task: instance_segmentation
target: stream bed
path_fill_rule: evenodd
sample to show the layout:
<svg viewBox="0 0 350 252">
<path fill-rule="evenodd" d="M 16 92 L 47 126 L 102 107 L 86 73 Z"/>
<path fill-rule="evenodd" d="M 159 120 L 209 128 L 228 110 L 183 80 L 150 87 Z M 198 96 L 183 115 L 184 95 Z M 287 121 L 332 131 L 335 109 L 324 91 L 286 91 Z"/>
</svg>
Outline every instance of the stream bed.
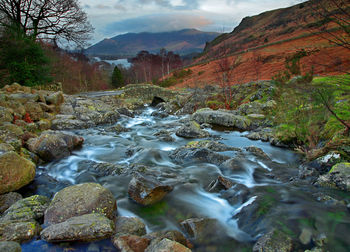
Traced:
<svg viewBox="0 0 350 252">
<path fill-rule="evenodd" d="M 118 132 L 107 130 L 108 126 L 72 131 L 85 139 L 83 147 L 73 152 L 71 156 L 38 168 L 35 182 L 21 192 L 25 195 L 39 194 L 51 197 L 58 191 L 69 185 L 90 182 L 96 182 L 111 190 L 117 200 L 118 216 L 138 216 L 145 222 L 148 232 L 164 230 L 182 230 L 179 223 L 187 218 L 205 218 L 216 219 L 217 225 L 210 230 L 204 230 L 209 234 L 201 240 L 193 241 L 194 246 L 193 251 L 251 251 L 255 241 L 262 235 L 273 227 L 286 233 L 294 240 L 301 241 L 298 250 L 302 251 L 314 247 L 317 242 L 324 242 L 325 251 L 349 251 L 350 215 L 345 205 L 322 200 L 322 190 L 305 182 L 292 183 L 279 177 L 291 178 L 297 176 L 301 158 L 290 150 L 274 147 L 268 143 L 249 140 L 243 136 L 248 132 L 230 131 L 219 129 L 206 129 L 210 134 L 209 140 L 214 140 L 229 146 L 240 148 L 244 158 L 239 169 L 223 169 L 216 164 L 203 162 L 175 162 L 169 155 L 176 149 L 196 139 L 187 139 L 175 136 L 175 131 L 187 117 L 168 116 L 164 118 L 157 116 L 155 108 L 147 107 L 132 118 L 124 116 L 117 123 L 130 131 Z M 138 205 L 128 197 L 128 184 L 132 177 L 129 172 L 118 175 L 105 175 L 86 167 L 86 161 L 106 162 L 126 167 L 134 165 L 144 166 L 147 173 L 153 174 L 161 183 L 174 185 L 174 190 L 160 202 L 148 207 Z M 22 245 L 23 251 L 118 251 L 109 240 L 85 244 L 49 244 L 39 239 Z M 209 190 L 211 183 L 222 175 L 235 183 L 229 190 Z M 254 146 L 262 149 L 270 157 L 269 161 L 259 159 L 244 148 Z M 165 141 L 155 133 L 165 129 L 175 141 Z M 331 195 L 335 198 L 347 198 L 340 192 L 327 190 L 327 195 Z M 231 157 L 238 155 L 236 151 L 227 151 L 219 153 Z M 279 176 L 274 176 L 274 170 L 279 171 Z"/>
</svg>

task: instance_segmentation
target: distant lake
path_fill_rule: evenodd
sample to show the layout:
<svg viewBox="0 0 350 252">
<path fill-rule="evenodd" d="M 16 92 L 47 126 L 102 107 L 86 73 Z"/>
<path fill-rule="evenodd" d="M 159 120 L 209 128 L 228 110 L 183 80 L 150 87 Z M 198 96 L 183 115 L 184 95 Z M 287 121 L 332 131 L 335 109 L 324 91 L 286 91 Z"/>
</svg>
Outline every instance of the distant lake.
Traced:
<svg viewBox="0 0 350 252">
<path fill-rule="evenodd" d="M 108 63 L 112 65 L 121 65 L 125 68 L 130 68 L 132 64 L 128 62 L 128 59 L 124 59 L 110 60 L 101 60 L 100 58 L 96 57 L 94 58 L 99 61 L 103 61 Z"/>
</svg>

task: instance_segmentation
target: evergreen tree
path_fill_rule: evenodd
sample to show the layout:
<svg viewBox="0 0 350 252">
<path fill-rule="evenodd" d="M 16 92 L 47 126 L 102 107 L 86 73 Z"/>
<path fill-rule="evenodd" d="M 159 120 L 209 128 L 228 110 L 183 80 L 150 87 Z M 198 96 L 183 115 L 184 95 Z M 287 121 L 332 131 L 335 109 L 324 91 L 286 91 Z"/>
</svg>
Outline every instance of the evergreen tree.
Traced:
<svg viewBox="0 0 350 252">
<path fill-rule="evenodd" d="M 5 28 L 2 33 L 0 39 L 0 77 L 2 80 L 3 84 L 9 84 L 13 82 L 17 82 L 26 86 L 32 86 L 45 84 L 51 80 L 49 69 L 49 61 L 44 52 L 40 44 L 32 37 L 25 34 L 17 25 L 13 25 L 13 26 Z"/>
<path fill-rule="evenodd" d="M 124 84 L 124 79 L 122 74 L 119 68 L 117 67 L 119 66 L 115 66 L 115 67 L 112 74 L 112 85 L 117 88 L 119 88 L 123 86 Z"/>
</svg>

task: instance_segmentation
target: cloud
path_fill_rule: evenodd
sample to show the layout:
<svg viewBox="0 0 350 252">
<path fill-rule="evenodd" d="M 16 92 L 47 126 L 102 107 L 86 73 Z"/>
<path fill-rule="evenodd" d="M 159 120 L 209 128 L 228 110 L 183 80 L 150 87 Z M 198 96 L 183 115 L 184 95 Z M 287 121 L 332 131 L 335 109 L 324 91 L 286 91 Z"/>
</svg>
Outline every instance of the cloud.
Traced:
<svg viewBox="0 0 350 252">
<path fill-rule="evenodd" d="M 118 34 L 118 33 L 133 32 L 159 32 L 168 31 L 179 30 L 187 28 L 201 28 L 212 24 L 213 22 L 209 19 L 203 16 L 200 16 L 188 14 L 159 14 L 157 15 L 151 15 L 114 22 L 109 24 L 105 26 L 105 32 L 113 33 Z"/>
</svg>

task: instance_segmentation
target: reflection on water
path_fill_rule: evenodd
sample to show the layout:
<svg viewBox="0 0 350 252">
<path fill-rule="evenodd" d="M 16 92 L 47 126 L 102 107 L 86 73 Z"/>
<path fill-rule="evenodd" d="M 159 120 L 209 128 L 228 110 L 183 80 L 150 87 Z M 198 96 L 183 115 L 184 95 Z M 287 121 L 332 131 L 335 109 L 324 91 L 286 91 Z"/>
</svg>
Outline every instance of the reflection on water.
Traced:
<svg viewBox="0 0 350 252">
<path fill-rule="evenodd" d="M 170 152 L 177 148 L 185 145 L 189 140 L 175 136 L 174 131 L 179 125 L 180 118 L 173 116 L 166 118 L 159 118 L 151 116 L 155 109 L 147 108 L 134 118 L 122 117 L 118 123 L 131 130 L 118 134 L 103 127 L 74 131 L 86 139 L 83 148 L 74 152 L 72 156 L 39 168 L 37 173 L 41 176 L 47 175 L 59 181 L 60 187 L 49 183 L 44 187 L 39 187 L 36 193 L 48 195 L 69 184 L 89 182 L 96 182 L 111 190 L 118 202 L 118 214 L 122 216 L 138 216 L 146 222 L 148 232 L 160 230 L 181 230 L 179 223 L 188 218 L 198 218 L 203 217 L 216 219 L 224 233 L 218 231 L 213 233 L 214 241 L 210 246 L 215 251 L 223 251 L 233 245 L 239 250 L 245 248 L 250 249 L 253 241 L 261 230 L 254 230 L 254 224 L 250 229 L 243 231 L 238 224 L 238 217 L 240 212 L 256 203 L 261 205 L 257 210 L 261 218 L 271 218 L 265 223 L 274 223 L 278 220 L 285 229 L 291 231 L 297 237 L 303 226 L 299 219 L 308 218 L 317 212 L 318 216 L 313 218 L 321 221 L 317 222 L 317 232 L 325 232 L 332 221 L 331 215 L 327 215 L 328 211 L 327 207 L 311 199 L 310 195 L 315 192 L 314 188 L 294 187 L 285 184 L 266 176 L 272 169 L 271 165 L 277 165 L 297 169 L 297 158 L 293 152 L 275 147 L 260 141 L 252 141 L 244 137 L 245 132 L 231 132 L 206 129 L 217 139 L 226 145 L 242 148 L 254 145 L 265 151 L 272 161 L 266 162 L 248 154 L 240 164 L 240 170 L 223 170 L 215 164 L 202 163 L 178 164 L 173 162 L 169 157 Z M 105 162 L 127 166 L 134 164 L 145 165 L 149 172 L 153 174 L 161 181 L 175 186 L 174 190 L 161 202 L 149 207 L 142 207 L 129 200 L 127 193 L 128 184 L 131 178 L 130 174 L 123 174 L 116 176 L 102 176 L 94 171 L 87 170 L 80 165 L 87 160 L 97 162 Z M 208 185 L 220 175 L 228 177 L 240 186 L 231 188 L 228 192 L 207 192 Z M 95 243 L 66 245 L 78 251 L 114 251 L 113 247 L 109 240 Z M 33 241 L 22 246 L 24 251 L 66 251 L 67 247 L 49 244 L 42 241 Z M 344 236 L 337 233 L 331 233 L 328 238 L 334 238 L 333 244 L 342 244 L 337 246 L 338 252 L 350 244 Z M 161 130 L 168 130 L 175 141 L 171 142 L 165 142 L 153 134 Z M 350 221 L 347 212 L 335 227 L 349 232 L 349 225 L 344 225 L 344 221 Z M 235 152 L 228 151 L 222 154 L 232 157 L 236 156 Z M 206 251 L 206 249 L 197 244 L 198 251 Z M 269 211 L 274 211 L 275 216 L 269 216 Z"/>
</svg>

